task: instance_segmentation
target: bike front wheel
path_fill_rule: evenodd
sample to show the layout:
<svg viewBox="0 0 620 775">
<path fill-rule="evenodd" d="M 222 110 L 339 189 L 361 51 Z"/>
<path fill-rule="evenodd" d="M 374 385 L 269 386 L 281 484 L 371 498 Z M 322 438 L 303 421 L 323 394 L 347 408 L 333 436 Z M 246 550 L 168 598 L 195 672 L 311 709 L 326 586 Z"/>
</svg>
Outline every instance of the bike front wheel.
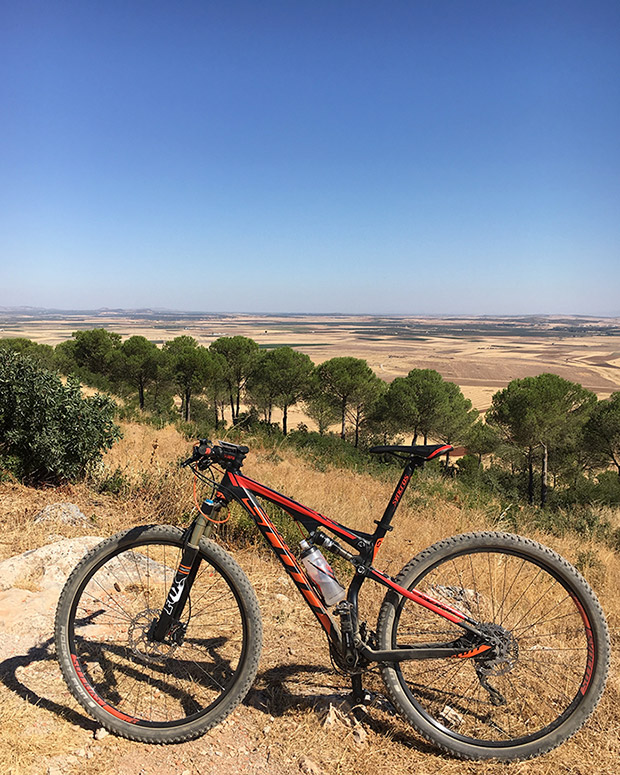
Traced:
<svg viewBox="0 0 620 775">
<path fill-rule="evenodd" d="M 604 615 L 592 589 L 574 567 L 551 550 L 531 540 L 504 533 L 486 532 L 466 534 L 440 541 L 419 554 L 403 568 L 396 580 L 403 588 L 417 590 L 463 612 L 496 643 L 490 657 L 484 654 L 443 659 L 413 660 L 383 666 L 382 674 L 389 695 L 398 710 L 421 734 L 443 749 L 462 758 L 511 760 L 530 758 L 552 749 L 574 734 L 587 720 L 601 697 L 609 667 L 609 637 Z M 377 631 L 381 649 L 454 641 L 464 634 L 463 629 L 393 592 L 388 592 L 380 610 Z"/>
<path fill-rule="evenodd" d="M 198 736 L 224 719 L 244 698 L 256 675 L 262 640 L 260 609 L 250 582 L 234 559 L 211 541 L 201 540 L 199 550 L 200 564 L 180 621 L 162 643 L 148 636 L 160 614 L 181 559 L 183 547 L 183 531 L 169 526 L 144 526 L 121 533 L 99 544 L 82 559 L 67 581 L 59 600 L 56 618 L 56 650 L 64 678 L 77 701 L 107 729 L 130 739 L 153 743 L 180 742 Z"/>
</svg>

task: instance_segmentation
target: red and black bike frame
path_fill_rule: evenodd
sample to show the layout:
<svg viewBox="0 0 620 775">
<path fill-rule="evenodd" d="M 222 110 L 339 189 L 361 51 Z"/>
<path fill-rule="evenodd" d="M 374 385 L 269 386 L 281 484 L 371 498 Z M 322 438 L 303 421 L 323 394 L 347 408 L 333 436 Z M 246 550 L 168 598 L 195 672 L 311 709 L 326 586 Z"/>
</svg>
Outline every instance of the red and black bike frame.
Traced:
<svg viewBox="0 0 620 775">
<path fill-rule="evenodd" d="M 392 528 L 390 523 L 416 468 L 421 465 L 421 461 L 412 458 L 407 463 L 382 517 L 374 532 L 370 534 L 351 529 L 242 474 L 239 470 L 226 470 L 216 492 L 216 501 L 223 505 L 235 500 L 250 514 L 267 543 L 269 544 L 325 631 L 331 644 L 342 652 L 343 640 L 341 628 L 323 602 L 319 591 L 311 581 L 258 499 L 263 499 L 278 506 L 294 518 L 313 536 L 319 537 L 322 530 L 327 530 L 357 551 L 358 555 L 352 555 L 338 544 L 336 553 L 352 562 L 356 570 L 347 593 L 347 601 L 353 614 L 354 629 L 357 630 L 357 607 L 359 590 L 366 579 L 370 579 L 407 598 L 463 629 L 463 637 L 449 643 L 435 643 L 413 648 L 405 645 L 389 651 L 377 651 L 357 639 L 357 650 L 368 661 L 395 661 L 428 658 L 454 657 L 469 658 L 489 650 L 491 646 L 478 629 L 475 621 L 456 608 L 416 590 L 409 590 L 396 583 L 392 578 L 373 567 L 372 563 L 386 535 Z M 334 552 L 333 545 L 326 548 Z"/>
</svg>

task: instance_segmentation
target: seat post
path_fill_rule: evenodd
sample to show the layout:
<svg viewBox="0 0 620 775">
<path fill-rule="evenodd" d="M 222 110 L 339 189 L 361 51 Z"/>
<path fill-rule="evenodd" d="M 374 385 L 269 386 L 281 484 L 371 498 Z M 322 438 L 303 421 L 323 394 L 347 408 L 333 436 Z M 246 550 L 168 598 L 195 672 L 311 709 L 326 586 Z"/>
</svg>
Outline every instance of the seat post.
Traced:
<svg viewBox="0 0 620 775">
<path fill-rule="evenodd" d="M 391 522 L 397 507 L 411 479 L 415 469 L 422 466 L 424 463 L 413 458 L 408 460 L 398 483 L 393 493 L 381 519 L 375 521 L 378 527 L 376 533 L 380 536 L 392 529 Z"/>
</svg>

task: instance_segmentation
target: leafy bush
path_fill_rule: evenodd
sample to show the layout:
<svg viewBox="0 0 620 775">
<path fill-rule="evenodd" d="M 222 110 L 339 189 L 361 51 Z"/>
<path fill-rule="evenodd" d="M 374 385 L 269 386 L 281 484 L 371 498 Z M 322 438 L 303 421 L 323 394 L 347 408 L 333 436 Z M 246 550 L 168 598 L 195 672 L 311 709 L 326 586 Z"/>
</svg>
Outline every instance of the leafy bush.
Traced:
<svg viewBox="0 0 620 775">
<path fill-rule="evenodd" d="M 484 478 L 485 472 L 476 455 L 471 454 L 467 454 L 458 460 L 456 464 L 460 481 L 472 486 L 479 486 L 482 482 Z"/>
<path fill-rule="evenodd" d="M 27 355 L 39 364 L 48 368 L 53 368 L 55 363 L 54 348 L 46 344 L 39 344 L 26 338 L 20 337 L 0 339 L 0 348 L 11 350 L 18 353 Z"/>
<path fill-rule="evenodd" d="M 597 479 L 597 487 L 595 491 L 595 501 L 612 506 L 620 506 L 620 476 L 614 471 L 609 470 L 598 474 Z"/>
<path fill-rule="evenodd" d="M 306 432 L 297 430 L 290 433 L 287 438 L 288 442 L 310 459 L 317 468 L 324 470 L 330 467 L 357 469 L 359 467 L 367 467 L 369 460 L 369 455 L 338 436 L 332 435 L 321 435 L 315 432 Z"/>
<path fill-rule="evenodd" d="M 108 449 L 120 437 L 120 431 L 113 421 L 116 405 L 110 397 L 99 394 L 82 399 L 79 382 L 71 377 L 65 386 L 56 373 L 41 366 L 27 356 L 5 349 L 0 349 L 0 463 L 25 481 L 35 484 L 46 482 L 55 484 L 80 478 L 89 464 L 100 458 L 102 450 Z"/>
<path fill-rule="evenodd" d="M 610 531 L 610 524 L 599 511 L 587 505 L 576 504 L 568 508 L 541 509 L 535 513 L 535 524 L 539 529 L 552 534 L 562 536 L 570 532 L 586 538 L 593 538 L 603 540 L 607 537 Z"/>
<path fill-rule="evenodd" d="M 117 406 L 116 415 L 118 420 L 151 426 L 160 429 L 171 423 L 174 423 L 178 418 L 178 412 L 171 399 L 167 405 L 162 401 L 158 410 L 154 411 L 149 408 L 140 409 L 137 396 L 130 396 Z"/>
</svg>

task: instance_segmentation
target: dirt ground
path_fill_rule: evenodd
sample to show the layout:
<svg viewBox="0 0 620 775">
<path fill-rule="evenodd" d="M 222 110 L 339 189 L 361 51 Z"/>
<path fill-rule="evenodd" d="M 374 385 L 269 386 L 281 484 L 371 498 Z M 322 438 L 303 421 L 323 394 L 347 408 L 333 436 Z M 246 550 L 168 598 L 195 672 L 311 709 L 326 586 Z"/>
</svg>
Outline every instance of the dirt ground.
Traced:
<svg viewBox="0 0 620 775">
<path fill-rule="evenodd" d="M 0 698 L 3 710 L 0 732 L 0 760 L 7 775 L 97 775 L 113 771 L 126 775 L 295 775 L 355 775 L 366 772 L 388 775 L 398 772 L 419 775 L 498 775 L 506 773 L 513 775 L 615 775 L 620 745 L 617 720 L 618 676 L 614 674 L 601 707 L 583 731 L 556 750 L 534 761 L 510 764 L 461 762 L 441 754 L 411 730 L 396 714 L 384 696 L 378 676 L 370 674 L 366 684 L 378 693 L 375 705 L 359 718 L 353 714 L 348 700 L 349 682 L 332 670 L 324 637 L 307 608 L 296 597 L 296 591 L 272 559 L 251 549 L 234 552 L 257 591 L 264 619 L 265 639 L 258 678 L 243 704 L 223 723 L 195 741 L 173 746 L 148 746 L 103 733 L 75 702 L 62 682 L 52 643 L 53 605 L 33 629 L 25 615 L 23 625 L 13 636 L 4 630 L 0 661 Z M 87 511 L 88 496 L 81 494 L 81 507 Z"/>
<path fill-rule="evenodd" d="M 369 772 L 378 775 L 616 775 L 620 751 L 620 676 L 617 665 L 620 643 L 620 579 L 618 554 L 605 547 L 576 537 L 532 536 L 545 541 L 573 562 L 584 550 L 597 556 L 590 576 L 606 612 L 612 636 L 612 669 L 602 703 L 584 729 L 559 748 L 537 759 L 509 764 L 462 762 L 439 753 L 400 719 L 386 699 L 378 675 L 369 673 L 366 684 L 377 693 L 376 704 L 359 720 L 350 712 L 348 680 L 333 671 L 322 631 L 271 553 L 259 543 L 233 547 L 222 532 L 216 540 L 233 552 L 257 591 L 263 619 L 264 645 L 257 679 L 246 699 L 227 720 L 196 741 L 174 746 L 150 746 L 103 734 L 68 693 L 55 658 L 52 636 L 55 602 L 53 595 L 41 596 L 40 578 L 23 578 L 0 594 L 0 771 L 9 775 L 97 775 L 110 771 L 125 775 L 298 775 L 356 775 Z M 34 490 L 12 482 L 0 483 L 0 561 L 66 538 L 106 536 L 131 525 L 167 521 L 184 511 L 191 498 L 185 476 L 168 480 L 168 502 L 158 490 L 107 496 L 86 485 Z M 246 473 L 338 520 L 367 531 L 391 494 L 394 482 L 377 480 L 352 471 L 321 471 L 288 452 L 275 458 L 253 446 Z M 489 527 L 486 511 L 461 503 L 456 492 L 439 497 L 411 486 L 389 537 L 389 548 L 378 557 L 377 566 L 394 575 L 407 559 L 434 541 L 451 534 Z M 157 481 L 188 444 L 172 427 L 160 432 L 146 426 L 125 425 L 125 438 L 108 453 L 105 464 L 142 480 L 146 472 L 157 471 Z M 34 522 L 33 518 L 44 506 L 62 501 L 76 504 L 88 520 L 85 526 Z M 377 587 L 379 597 L 368 596 L 363 615 L 373 627 L 382 590 Z"/>
</svg>

